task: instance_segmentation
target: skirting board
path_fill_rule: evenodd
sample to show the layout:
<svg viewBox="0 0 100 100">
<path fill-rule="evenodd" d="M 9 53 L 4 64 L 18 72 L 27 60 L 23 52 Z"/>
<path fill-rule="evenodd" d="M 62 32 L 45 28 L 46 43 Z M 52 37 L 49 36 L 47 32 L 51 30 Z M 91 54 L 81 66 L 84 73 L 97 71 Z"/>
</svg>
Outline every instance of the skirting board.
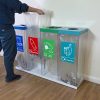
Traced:
<svg viewBox="0 0 100 100">
<path fill-rule="evenodd" d="M 100 84 L 100 78 L 87 75 L 84 75 L 84 79 L 91 82 L 95 83 Z"/>
</svg>

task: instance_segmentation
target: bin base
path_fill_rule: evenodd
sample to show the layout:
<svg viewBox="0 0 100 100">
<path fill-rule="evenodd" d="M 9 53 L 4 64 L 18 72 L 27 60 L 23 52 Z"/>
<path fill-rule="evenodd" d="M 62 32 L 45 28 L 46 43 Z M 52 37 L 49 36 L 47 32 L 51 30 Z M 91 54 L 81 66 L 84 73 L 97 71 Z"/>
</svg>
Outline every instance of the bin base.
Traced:
<svg viewBox="0 0 100 100">
<path fill-rule="evenodd" d="M 59 80 L 58 80 L 57 76 L 55 76 L 50 73 L 48 73 L 44 75 L 41 74 L 41 67 L 39 66 L 34 69 L 33 69 L 30 71 L 25 70 L 20 67 L 21 66 L 16 66 L 16 69 L 22 71 L 26 72 L 33 75 L 46 79 L 60 84 L 66 86 L 70 87 L 74 89 L 75 89 L 79 88 L 69 84 L 67 84 Z"/>
</svg>

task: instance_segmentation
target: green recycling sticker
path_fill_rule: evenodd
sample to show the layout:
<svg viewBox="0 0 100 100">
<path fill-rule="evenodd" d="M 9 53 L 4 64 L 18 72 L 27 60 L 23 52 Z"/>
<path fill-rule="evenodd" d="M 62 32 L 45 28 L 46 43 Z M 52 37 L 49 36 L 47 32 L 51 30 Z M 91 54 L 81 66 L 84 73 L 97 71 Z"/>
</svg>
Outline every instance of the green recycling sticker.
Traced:
<svg viewBox="0 0 100 100">
<path fill-rule="evenodd" d="M 44 39 L 43 42 L 43 53 L 44 57 L 50 58 L 54 58 L 55 54 L 55 41 L 53 40 Z"/>
</svg>

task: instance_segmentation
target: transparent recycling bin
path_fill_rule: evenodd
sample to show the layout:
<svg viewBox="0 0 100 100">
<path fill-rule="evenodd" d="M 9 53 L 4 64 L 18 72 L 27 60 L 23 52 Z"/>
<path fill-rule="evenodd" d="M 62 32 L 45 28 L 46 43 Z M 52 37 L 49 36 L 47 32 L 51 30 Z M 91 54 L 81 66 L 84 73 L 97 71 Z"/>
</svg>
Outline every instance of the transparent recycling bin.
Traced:
<svg viewBox="0 0 100 100">
<path fill-rule="evenodd" d="M 28 65 L 29 66 L 30 66 L 32 70 L 33 68 L 40 71 L 41 73 L 41 52 L 40 48 L 41 50 L 40 45 L 40 35 L 39 28 L 36 26 L 28 26 L 27 31 L 27 35 L 26 36 L 27 40 L 27 44 L 25 45 L 29 46 L 27 48 L 28 50 L 27 55 L 28 59 L 27 57 Z"/>
<path fill-rule="evenodd" d="M 27 69 L 27 58 L 26 60 L 27 56 L 27 51 L 26 47 L 27 49 L 26 41 L 26 37 L 27 31 L 26 33 L 27 27 L 23 25 L 18 25 L 20 26 L 14 26 L 16 34 L 16 40 L 17 48 L 17 52 L 16 59 L 18 63 L 18 66 L 22 67 L 23 69 Z"/>
<path fill-rule="evenodd" d="M 35 68 L 38 68 L 38 66 L 40 70 L 41 67 L 41 63 L 40 56 L 41 58 L 40 51 L 40 47 L 39 49 L 40 43 L 40 39 L 39 28 L 36 26 L 27 26 L 29 27 L 23 26 L 15 26 L 16 35 L 17 47 L 17 54 L 16 59 L 18 63 L 18 66 L 24 69 L 25 70 L 31 70 Z"/>
<path fill-rule="evenodd" d="M 46 27 L 44 28 L 40 28 L 41 36 L 41 41 L 42 55 L 42 74 L 44 75 L 48 75 L 46 76 L 52 77 L 52 76 L 56 78 L 57 78 L 58 74 L 57 76 L 57 51 L 59 47 L 58 46 L 58 41 L 57 43 L 58 35 L 58 30 L 56 28 L 50 27 Z"/>
<path fill-rule="evenodd" d="M 83 80 L 83 74 L 84 62 L 85 64 L 84 60 L 86 45 L 86 38 L 88 30 L 83 28 L 61 28 L 59 31 L 59 39 L 58 37 L 59 45 L 59 49 L 60 47 L 58 54 L 58 72 L 59 80 L 60 80 L 65 83 L 73 86 L 78 87 Z"/>
</svg>

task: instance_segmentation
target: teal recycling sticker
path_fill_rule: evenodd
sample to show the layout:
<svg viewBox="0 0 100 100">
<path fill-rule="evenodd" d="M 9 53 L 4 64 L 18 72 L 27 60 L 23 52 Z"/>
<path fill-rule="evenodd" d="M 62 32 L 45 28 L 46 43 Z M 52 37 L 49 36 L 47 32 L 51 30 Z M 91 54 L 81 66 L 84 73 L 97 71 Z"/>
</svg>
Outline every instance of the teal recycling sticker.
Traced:
<svg viewBox="0 0 100 100">
<path fill-rule="evenodd" d="M 71 42 L 61 42 L 60 45 L 60 58 L 62 62 L 66 62 L 73 63 L 75 62 L 75 58 L 76 48 L 76 44 Z"/>
</svg>

